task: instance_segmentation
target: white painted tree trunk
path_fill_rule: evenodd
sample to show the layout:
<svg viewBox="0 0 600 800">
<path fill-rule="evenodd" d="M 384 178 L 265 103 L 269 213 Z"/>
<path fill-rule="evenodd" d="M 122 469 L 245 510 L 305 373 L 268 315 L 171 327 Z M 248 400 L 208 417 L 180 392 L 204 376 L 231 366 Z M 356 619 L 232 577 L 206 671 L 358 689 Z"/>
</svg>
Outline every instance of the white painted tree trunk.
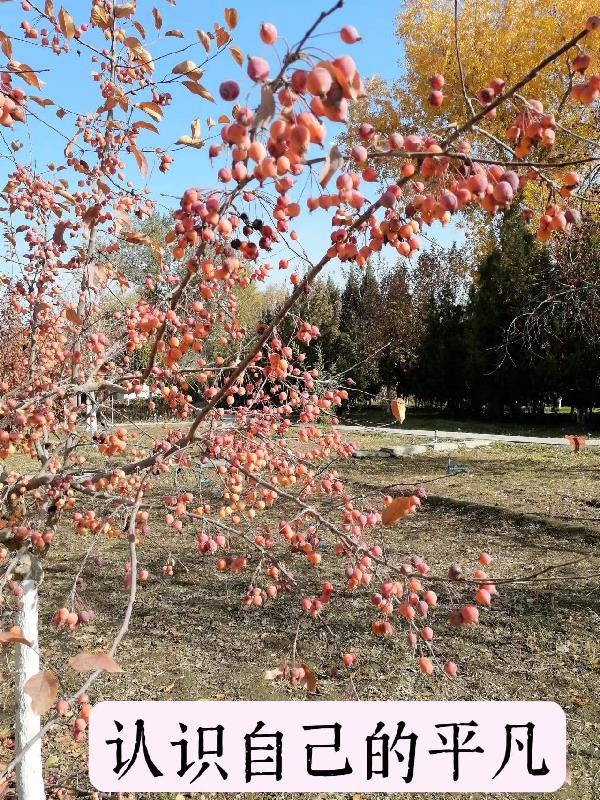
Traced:
<svg viewBox="0 0 600 800">
<path fill-rule="evenodd" d="M 96 433 L 98 428 L 97 417 L 97 413 L 94 394 L 86 395 L 86 425 L 88 433 L 92 435 Z"/>
<path fill-rule="evenodd" d="M 28 679 L 39 671 L 38 614 L 38 581 L 28 577 L 20 583 L 23 589 L 22 607 L 16 616 L 16 623 L 21 629 L 23 635 L 33 646 L 16 645 L 16 676 L 15 693 L 16 697 L 15 732 L 16 753 L 20 752 L 24 747 L 40 730 L 40 717 L 31 710 L 31 700 L 23 688 Z M 29 749 L 16 767 L 16 792 L 17 800 L 44 800 L 45 795 L 43 776 L 41 740 L 40 738 Z"/>
</svg>

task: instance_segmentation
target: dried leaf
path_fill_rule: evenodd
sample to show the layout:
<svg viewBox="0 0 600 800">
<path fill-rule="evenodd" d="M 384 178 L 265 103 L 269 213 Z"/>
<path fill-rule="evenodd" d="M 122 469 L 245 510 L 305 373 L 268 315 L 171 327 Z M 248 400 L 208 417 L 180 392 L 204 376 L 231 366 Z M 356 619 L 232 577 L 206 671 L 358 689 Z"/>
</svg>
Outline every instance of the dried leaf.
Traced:
<svg viewBox="0 0 600 800">
<path fill-rule="evenodd" d="M 182 135 L 176 142 L 176 144 L 181 145 L 189 146 L 194 148 L 199 149 L 203 147 L 205 143 L 203 139 L 199 138 L 195 138 L 188 135 Z"/>
<path fill-rule="evenodd" d="M 319 176 L 319 184 L 324 188 L 335 173 L 343 164 L 343 157 L 341 152 L 335 143 L 330 149 L 327 155 Z"/>
<path fill-rule="evenodd" d="M 132 16 L 135 11 L 135 3 L 129 3 L 121 5 L 114 5 L 114 14 L 116 19 L 123 18 L 128 18 Z"/>
<path fill-rule="evenodd" d="M 135 231 L 123 231 L 122 236 L 124 239 L 130 243 L 137 244 L 142 244 L 150 246 L 155 252 L 160 253 L 162 252 L 161 245 L 150 237 Z"/>
<path fill-rule="evenodd" d="M 184 35 L 182 31 L 178 29 L 173 29 L 166 32 L 165 35 L 169 37 L 184 38 Z"/>
<path fill-rule="evenodd" d="M 55 227 L 53 235 L 53 242 L 59 246 L 65 246 L 64 236 L 65 230 L 70 227 L 70 223 L 67 221 L 60 221 Z"/>
<path fill-rule="evenodd" d="M 54 17 L 54 6 L 52 0 L 46 0 L 45 4 L 44 9 L 45 14 L 50 17 Z"/>
<path fill-rule="evenodd" d="M 159 30 L 161 29 L 163 23 L 162 16 L 160 12 L 157 8 L 152 8 L 152 12 L 154 19 L 154 24 L 156 29 Z"/>
<path fill-rule="evenodd" d="M 233 45 L 228 49 L 239 66 L 243 66 L 244 56 L 241 50 L 237 46 Z"/>
<path fill-rule="evenodd" d="M 72 306 L 68 306 L 65 313 L 66 319 L 73 324 L 79 327 L 83 327 L 83 321 Z"/>
<path fill-rule="evenodd" d="M 191 126 L 191 133 L 193 139 L 199 139 L 201 132 L 201 124 L 200 119 L 197 118 L 192 121 Z"/>
<path fill-rule="evenodd" d="M 393 499 L 383 510 L 381 516 L 383 525 L 392 525 L 400 519 L 415 511 L 418 504 L 420 504 L 418 498 L 400 496 Z"/>
<path fill-rule="evenodd" d="M 177 74 L 186 74 L 193 71 L 197 69 L 197 66 L 195 62 L 189 59 L 187 59 L 179 63 L 172 68 L 172 73 Z"/>
<path fill-rule="evenodd" d="M 37 96 L 33 95 L 28 95 L 28 99 L 43 107 L 52 106 L 50 105 L 55 105 L 54 101 L 48 98 L 41 98 Z"/>
<path fill-rule="evenodd" d="M 58 22 L 59 28 L 63 35 L 68 39 L 73 38 L 75 31 L 75 25 L 73 19 L 69 13 L 61 5 L 58 15 Z"/>
<path fill-rule="evenodd" d="M 161 107 L 156 103 L 149 101 L 144 101 L 137 104 L 137 108 L 138 107 L 150 116 L 157 121 L 161 120 L 163 115 Z"/>
<path fill-rule="evenodd" d="M 79 135 L 81 135 L 81 131 L 75 132 L 75 134 L 65 147 L 64 152 L 65 157 L 68 158 L 71 154 L 75 143 Z"/>
<path fill-rule="evenodd" d="M 25 693 L 31 697 L 31 708 L 34 713 L 40 716 L 50 710 L 55 703 L 58 693 L 58 682 L 55 674 L 49 670 L 44 670 L 34 675 L 25 683 L 24 688 Z"/>
<path fill-rule="evenodd" d="M 182 82 L 185 87 L 194 94 L 198 95 L 207 100 L 214 103 L 214 98 L 210 92 L 204 87 L 200 84 L 192 81 L 187 80 Z"/>
<path fill-rule="evenodd" d="M 146 177 L 148 170 L 148 165 L 147 160 L 144 154 L 138 150 L 138 148 L 133 145 L 130 145 L 130 148 L 133 155 L 140 170 L 142 177 Z"/>
<path fill-rule="evenodd" d="M 108 29 L 111 25 L 111 18 L 107 10 L 102 5 L 93 5 L 91 13 L 91 22 L 97 26 L 104 30 Z"/>
<path fill-rule="evenodd" d="M 197 30 L 197 35 L 207 54 L 210 50 L 211 39 L 210 35 L 203 30 Z"/>
<path fill-rule="evenodd" d="M 390 405 L 390 409 L 393 416 L 398 421 L 402 424 L 404 422 L 406 414 L 406 405 L 405 401 L 401 398 L 395 398 Z"/>
<path fill-rule="evenodd" d="M 29 65 L 15 61 L 10 61 L 8 65 L 8 69 L 20 77 L 29 85 L 36 87 L 37 89 L 41 89 L 44 84 L 44 82 L 40 80 L 33 69 Z"/>
<path fill-rule="evenodd" d="M 140 34 L 143 39 L 147 38 L 146 37 L 145 30 L 144 28 L 139 21 L 133 19 L 132 23 L 133 25 Z"/>
<path fill-rule="evenodd" d="M 217 23 L 214 23 L 214 27 L 216 39 L 217 47 L 221 47 L 231 40 L 231 36 L 222 26 Z"/>
<path fill-rule="evenodd" d="M 113 658 L 104 652 L 96 653 L 81 652 L 69 660 L 69 665 L 73 670 L 81 673 L 91 671 L 101 671 L 111 673 L 120 673 L 124 671 Z"/>
<path fill-rule="evenodd" d="M 315 694 L 317 690 L 317 680 L 316 676 L 306 663 L 304 663 L 301 665 L 304 670 L 304 676 L 301 681 L 302 683 L 310 694 Z"/>
<path fill-rule="evenodd" d="M 12 55 L 12 43 L 8 35 L 1 31 L 0 32 L 0 48 L 5 56 L 10 59 Z"/>
<path fill-rule="evenodd" d="M 225 21 L 230 30 L 234 30 L 238 23 L 239 17 L 237 10 L 234 7 L 224 8 L 224 15 Z"/>
<path fill-rule="evenodd" d="M 262 128 L 268 128 L 275 113 L 275 102 L 272 89 L 266 84 L 262 86 L 261 93 L 261 102 L 256 112 L 253 124 L 254 131 Z"/>
<path fill-rule="evenodd" d="M 157 134 L 160 132 L 157 127 L 148 122 L 143 120 L 138 120 L 140 121 L 135 121 L 131 123 L 131 127 L 140 128 L 144 128 L 142 129 L 148 130 Z"/>
<path fill-rule="evenodd" d="M 29 646 L 30 642 L 23 637 L 21 630 L 18 626 L 13 626 L 7 631 L 0 631 L 0 645 L 7 645 L 13 643 L 20 643 Z"/>
</svg>

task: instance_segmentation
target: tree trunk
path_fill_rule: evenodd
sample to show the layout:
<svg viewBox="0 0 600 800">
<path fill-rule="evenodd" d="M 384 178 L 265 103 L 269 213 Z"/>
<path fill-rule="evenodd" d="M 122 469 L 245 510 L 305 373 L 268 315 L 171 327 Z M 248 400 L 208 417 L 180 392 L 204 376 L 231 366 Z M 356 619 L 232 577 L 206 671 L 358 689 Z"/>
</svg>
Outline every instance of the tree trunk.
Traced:
<svg viewBox="0 0 600 800">
<path fill-rule="evenodd" d="M 40 732 L 40 717 L 31 710 L 31 699 L 24 691 L 24 684 L 39 671 L 38 618 L 38 581 L 29 577 L 22 581 L 23 595 L 21 601 L 22 606 L 16 615 L 16 623 L 21 629 L 23 636 L 31 643 L 31 647 L 20 644 L 16 644 L 16 679 L 15 688 L 16 702 L 15 725 L 15 752 L 19 753 L 31 739 Z M 30 747 L 16 767 L 16 795 L 19 800 L 45 800 L 42 763 L 41 738 Z"/>
</svg>

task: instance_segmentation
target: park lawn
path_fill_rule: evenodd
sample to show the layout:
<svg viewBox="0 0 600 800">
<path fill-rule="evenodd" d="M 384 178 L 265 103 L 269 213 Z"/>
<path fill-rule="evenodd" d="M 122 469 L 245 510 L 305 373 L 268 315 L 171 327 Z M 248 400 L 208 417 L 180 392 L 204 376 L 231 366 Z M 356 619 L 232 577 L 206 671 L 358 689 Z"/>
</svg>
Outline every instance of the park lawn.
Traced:
<svg viewBox="0 0 600 800">
<path fill-rule="evenodd" d="M 140 588 L 133 627 L 117 654 L 125 673 L 101 679 L 91 691 L 94 703 L 106 699 L 313 699 L 284 683 L 265 680 L 265 670 L 275 667 L 283 655 L 289 655 L 299 622 L 299 653 L 318 678 L 318 699 L 352 699 L 350 683 L 340 663 L 339 651 L 354 650 L 359 656 L 352 676 L 360 699 L 483 700 L 553 700 L 563 707 L 568 717 L 570 784 L 557 793 L 559 800 L 595 800 L 600 773 L 600 622 L 598 457 L 591 449 L 576 456 L 562 448 L 500 445 L 469 451 L 454 451 L 454 461 L 469 468 L 466 474 L 445 478 L 446 458 L 441 452 L 405 459 L 350 460 L 338 463 L 339 472 L 351 482 L 353 493 L 371 496 L 393 483 L 437 479 L 426 484 L 431 496 L 421 512 L 382 532 L 381 539 L 396 562 L 405 551 L 423 554 L 435 574 L 443 574 L 451 561 L 473 570 L 479 551 L 493 554 L 493 576 L 526 576 L 545 566 L 581 559 L 580 563 L 558 571 L 591 577 L 500 586 L 500 595 L 475 629 L 457 629 L 447 626 L 448 590 L 439 590 L 440 608 L 434 615 L 435 644 L 441 658 L 451 658 L 459 664 L 459 676 L 452 681 L 439 672 L 424 679 L 401 634 L 386 642 L 369 633 L 375 615 L 366 592 L 336 594 L 322 619 L 333 627 L 335 641 L 321 622 L 314 623 L 300 613 L 297 600 L 284 595 L 264 610 L 242 608 L 239 601 L 250 575 L 214 573 L 213 559 L 196 553 L 193 538 L 158 528 L 139 549 L 140 563 L 152 572 L 149 583 Z M 65 667 L 67 659 L 81 649 L 100 650 L 109 647 L 126 604 L 126 594 L 119 582 L 128 551 L 123 540 L 98 541 L 104 568 L 86 567 L 81 596 L 96 613 L 96 621 L 71 634 L 53 629 L 50 616 L 64 602 L 90 540 L 66 533 L 53 549 L 41 595 L 41 647 L 48 664 L 67 677 L 66 689 L 78 686 Z M 58 776 L 77 775 L 77 788 L 86 791 L 86 750 L 72 739 L 68 724 L 53 731 L 45 750 L 46 764 Z M 11 734 L 11 652 L 5 648 L 0 673 L 0 741 Z M 317 594 L 320 581 L 333 576 L 328 557 L 317 571 L 298 555 L 296 573 Z M 159 571 L 170 550 L 178 559 L 173 578 L 164 578 Z M 173 490 L 170 477 L 160 491 Z M 0 747 L 0 762 L 10 755 Z"/>
</svg>

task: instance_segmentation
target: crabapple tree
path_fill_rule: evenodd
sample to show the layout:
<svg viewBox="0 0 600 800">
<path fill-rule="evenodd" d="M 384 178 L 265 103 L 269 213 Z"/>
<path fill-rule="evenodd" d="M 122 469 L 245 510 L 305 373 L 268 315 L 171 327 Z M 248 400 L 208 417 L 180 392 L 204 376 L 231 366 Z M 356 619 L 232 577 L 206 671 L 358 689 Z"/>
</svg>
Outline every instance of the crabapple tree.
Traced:
<svg viewBox="0 0 600 800">
<path fill-rule="evenodd" d="M 377 540 L 382 529 L 417 511 L 426 498 L 424 487 L 354 494 L 335 466 L 355 449 L 338 431 L 336 413 L 349 390 L 304 365 L 306 348 L 320 335 L 317 327 L 294 310 L 317 276 L 334 263 L 365 265 L 372 255 L 386 249 L 407 258 L 420 249 L 420 230 L 472 206 L 492 215 L 509 205 L 536 173 L 536 146 L 550 146 L 555 119 L 534 97 L 513 113 L 511 139 L 520 145 L 507 162 L 476 156 L 468 136 L 547 68 L 597 30 L 596 16 L 510 86 L 495 77 L 483 107 L 442 131 L 383 134 L 367 122 L 359 127 L 360 143 L 323 148 L 327 137 L 343 133 L 351 104 L 365 94 L 359 69 L 348 50 L 361 39 L 358 29 L 347 23 L 316 46 L 313 39 L 344 5 L 341 0 L 322 12 L 291 47 L 279 39 L 276 24 L 265 21 L 257 32 L 256 55 L 245 55 L 235 42 L 239 13 L 233 8 L 188 38 L 156 9 L 138 13 L 135 3 L 100 0 L 77 4 L 75 11 L 24 0 L 1 33 L 0 114 L 6 176 L 1 220 L 7 248 L 3 322 L 9 325 L 14 369 L 2 369 L 0 412 L 0 558 L 1 644 L 15 648 L 15 747 L 13 760 L 0 768 L 0 795 L 14 779 L 20 800 L 45 797 L 41 752 L 42 736 L 67 721 L 77 741 L 84 740 L 93 683 L 103 672 L 118 672 L 117 650 L 135 616 L 136 586 L 152 577 L 137 555 L 156 526 L 168 527 L 170 549 L 189 537 L 217 570 L 248 574 L 242 605 L 267 608 L 283 595 L 296 595 L 298 612 L 334 633 L 336 598 L 352 591 L 362 596 L 375 637 L 404 636 L 420 672 L 455 674 L 458 667 L 435 650 L 439 586 L 454 581 L 456 605 L 442 613 L 455 626 L 477 625 L 502 581 L 525 580 L 518 576 L 490 577 L 486 553 L 474 571 L 434 570 L 415 553 L 396 564 Z M 122 543 L 124 606 L 107 653 L 81 652 L 70 660 L 68 669 L 88 675 L 74 695 L 65 697 L 38 641 L 38 595 L 46 562 L 74 536 L 90 541 L 86 562 L 99 539 Z M 159 398 L 179 425 L 163 435 L 140 438 L 127 422 L 99 428 L 99 413 L 115 394 L 146 395 L 150 412 Z M 204 160 L 212 179 L 180 188 L 164 244 L 144 233 L 139 224 L 157 211 L 162 177 L 181 158 Z M 579 217 L 569 204 L 579 185 L 578 173 L 554 164 L 550 203 L 538 223 L 540 240 L 567 234 Z M 238 311 L 241 291 L 262 284 L 276 263 L 289 277 L 289 293 L 265 322 L 245 326 Z M 173 141 L 160 132 L 186 93 L 197 103 L 210 103 L 209 78 L 227 111 Z M 73 109 L 48 94 L 84 58 L 92 67 L 88 109 Z M 145 292 L 133 292 L 118 265 L 121 247 L 150 247 L 159 265 L 144 278 Z M 93 619 L 94 610 L 79 597 L 78 577 L 51 621 L 68 636 Z M 296 217 L 315 214 L 332 226 L 319 257 L 309 256 L 296 229 Z M 296 646 L 273 676 L 314 690 L 314 674 L 297 659 Z M 43 165 L 23 143 L 52 133 L 62 142 L 55 157 Z M 210 492 L 195 480 L 180 490 L 177 475 L 200 464 L 214 470 Z M 436 73 L 422 102 L 443 108 L 444 78 Z M 394 160 L 398 176 L 386 186 L 378 183 L 379 165 Z M 339 581 L 319 578 L 322 558 L 335 560 Z M 169 549 L 161 571 L 167 581 L 178 566 Z M 351 671 L 356 660 L 354 651 L 340 651 L 340 665 Z M 390 409 L 398 420 L 405 415 L 400 399 Z M 165 494 L 166 473 L 174 473 L 174 489 Z"/>
</svg>

